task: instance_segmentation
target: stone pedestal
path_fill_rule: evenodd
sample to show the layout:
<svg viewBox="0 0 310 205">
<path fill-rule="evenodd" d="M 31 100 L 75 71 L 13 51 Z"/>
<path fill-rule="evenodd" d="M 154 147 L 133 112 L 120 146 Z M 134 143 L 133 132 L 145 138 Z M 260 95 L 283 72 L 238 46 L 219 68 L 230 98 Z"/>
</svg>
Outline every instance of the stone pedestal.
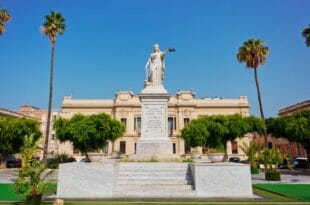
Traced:
<svg viewBox="0 0 310 205">
<path fill-rule="evenodd" d="M 194 185 L 196 193 L 196 197 L 200 198 L 209 197 L 227 197 L 236 198 L 234 197 L 243 198 L 251 198 L 253 197 L 251 177 L 250 170 L 250 166 L 247 164 L 233 163 L 223 162 L 221 163 L 195 163 L 191 164 L 191 171 L 194 182 Z"/>
<path fill-rule="evenodd" d="M 172 142 L 168 136 L 168 113 L 167 115 L 169 96 L 170 96 L 167 92 L 163 87 L 148 87 L 143 90 L 139 96 L 140 98 L 142 108 L 141 125 L 141 138 L 137 141 L 136 156 L 134 157 L 143 158 L 153 158 L 151 157 L 160 158 L 169 158 L 173 157 L 173 149 Z"/>
</svg>

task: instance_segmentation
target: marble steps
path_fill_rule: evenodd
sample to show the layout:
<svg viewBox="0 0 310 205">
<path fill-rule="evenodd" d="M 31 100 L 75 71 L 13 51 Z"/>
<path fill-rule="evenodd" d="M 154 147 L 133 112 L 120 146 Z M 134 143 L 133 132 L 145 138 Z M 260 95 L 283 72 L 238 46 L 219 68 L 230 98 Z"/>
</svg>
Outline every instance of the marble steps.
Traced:
<svg viewBox="0 0 310 205">
<path fill-rule="evenodd" d="M 148 174 L 144 174 L 128 175 L 123 175 L 121 174 L 117 176 L 117 180 L 126 180 L 127 178 L 128 182 L 130 180 L 146 180 L 150 179 L 150 180 L 154 179 L 161 180 L 159 179 L 166 180 L 190 180 L 193 178 L 189 175 L 177 175 L 171 174 L 167 175 L 163 175 L 151 174 L 153 175 Z"/>
<path fill-rule="evenodd" d="M 126 179 L 122 180 L 121 179 L 117 180 L 116 185 L 152 185 L 190 185 L 192 184 L 191 180 L 179 179 L 169 180 L 165 179 L 161 179 L 155 178 L 157 179 L 152 179 L 140 180 L 142 179 L 136 180 L 130 180 Z"/>
<path fill-rule="evenodd" d="M 117 186 L 114 191 L 125 191 L 129 190 L 132 191 L 157 191 L 155 192 L 162 191 L 188 191 L 192 190 L 192 186 L 191 185 L 183 184 L 184 185 L 178 184 L 138 184 L 124 184 L 121 186 Z"/>
<path fill-rule="evenodd" d="M 132 191 L 114 191 L 114 195 L 118 198 L 161 198 L 192 198 L 196 196 L 196 192 L 192 190 L 182 191 L 176 190 L 178 191 L 165 191 L 167 190 L 161 191 L 149 191 L 137 190 L 139 191 L 134 190 Z"/>
<path fill-rule="evenodd" d="M 124 197 L 191 197 L 195 197 L 195 192 L 193 189 L 192 177 L 190 173 L 188 168 L 188 164 L 184 163 L 173 164 L 169 163 L 142 163 L 136 164 L 125 163 L 118 166 L 117 170 L 117 174 L 115 183 L 115 187 L 113 192 L 115 196 Z"/>
<path fill-rule="evenodd" d="M 137 175 L 141 176 L 148 175 L 148 176 L 152 175 L 156 175 L 160 176 L 164 175 L 168 176 L 173 175 L 184 175 L 182 176 L 191 175 L 186 171 L 171 171 L 165 170 L 167 171 L 139 171 L 135 172 L 129 171 L 131 172 L 127 171 L 123 171 L 119 172 L 119 175 L 117 176 L 137 176 Z"/>
</svg>

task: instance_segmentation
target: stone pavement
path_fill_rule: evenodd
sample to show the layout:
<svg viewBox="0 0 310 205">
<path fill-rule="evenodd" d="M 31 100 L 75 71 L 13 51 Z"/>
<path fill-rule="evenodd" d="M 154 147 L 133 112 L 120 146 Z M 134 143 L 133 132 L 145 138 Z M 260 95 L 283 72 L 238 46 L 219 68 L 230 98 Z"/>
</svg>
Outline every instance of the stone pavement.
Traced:
<svg viewBox="0 0 310 205">
<path fill-rule="evenodd" d="M 258 184 L 267 183 L 280 184 L 278 183 L 285 184 L 310 184 L 310 170 L 308 169 L 306 170 L 300 169 L 296 170 L 279 170 L 281 173 L 281 181 L 266 181 L 265 179 L 264 172 L 260 172 L 260 174 L 258 175 L 252 175 L 252 184 Z"/>
<path fill-rule="evenodd" d="M 14 183 L 14 181 L 18 176 L 18 169 L 17 169 L 11 168 L 13 169 L 0 169 L 0 183 Z"/>
</svg>

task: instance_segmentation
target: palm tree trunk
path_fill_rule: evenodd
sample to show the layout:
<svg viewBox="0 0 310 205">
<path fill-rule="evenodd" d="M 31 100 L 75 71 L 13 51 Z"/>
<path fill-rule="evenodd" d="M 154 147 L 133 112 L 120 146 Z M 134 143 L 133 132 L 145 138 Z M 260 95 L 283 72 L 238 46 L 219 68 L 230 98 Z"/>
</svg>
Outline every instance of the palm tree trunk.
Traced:
<svg viewBox="0 0 310 205">
<path fill-rule="evenodd" d="M 254 68 L 254 72 L 256 85 L 258 98 L 260 111 L 261 117 L 261 118 L 263 121 L 265 125 L 265 119 L 263 111 L 261 96 L 260 91 L 258 79 L 257 68 Z M 264 143 L 266 148 L 268 147 L 267 138 L 267 133 L 266 128 L 265 126 L 264 133 Z"/>
<path fill-rule="evenodd" d="M 48 148 L 49 136 L 51 120 L 52 102 L 53 90 L 53 86 L 54 68 L 54 59 L 55 43 L 52 43 L 51 54 L 51 58 L 50 75 L 50 83 L 49 96 L 48 113 L 47 118 L 47 122 L 45 138 L 43 154 L 43 161 L 46 161 L 48 152 Z"/>
</svg>

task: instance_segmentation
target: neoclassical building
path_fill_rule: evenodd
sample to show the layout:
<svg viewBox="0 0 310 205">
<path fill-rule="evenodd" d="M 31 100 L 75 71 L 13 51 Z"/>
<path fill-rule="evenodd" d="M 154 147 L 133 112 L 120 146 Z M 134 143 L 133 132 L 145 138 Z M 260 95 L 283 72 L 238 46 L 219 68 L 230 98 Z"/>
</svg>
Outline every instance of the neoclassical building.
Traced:
<svg viewBox="0 0 310 205">
<path fill-rule="evenodd" d="M 140 136 L 141 126 L 141 104 L 138 95 L 134 95 L 132 91 L 118 91 L 116 94 L 114 99 L 75 99 L 71 97 L 64 97 L 61 107 L 60 117 L 69 118 L 78 113 L 88 115 L 103 112 L 112 116 L 124 124 L 126 128 L 124 136 L 117 140 L 115 144 L 115 149 L 126 155 L 130 155 L 135 153 L 136 149 L 136 143 Z M 173 152 L 180 155 L 190 153 L 191 148 L 186 145 L 180 136 L 182 128 L 193 119 L 208 115 L 228 115 L 237 113 L 245 116 L 249 116 L 249 104 L 246 96 L 242 96 L 234 99 L 212 98 L 206 98 L 196 99 L 194 91 L 183 91 L 179 90 L 175 95 L 171 95 L 168 104 L 168 130 L 169 136 L 173 143 Z M 245 156 L 239 148 L 241 141 L 250 141 L 249 136 L 247 136 L 241 140 L 239 139 L 232 143 L 228 141 L 227 148 L 228 155 L 238 156 L 243 159 Z M 58 145 L 58 153 L 65 153 L 75 155 L 79 154 L 78 150 L 74 149 L 70 143 L 63 143 Z M 111 144 L 104 150 L 109 154 L 111 151 Z M 200 152 L 205 153 L 208 148 L 199 148 Z"/>
</svg>

